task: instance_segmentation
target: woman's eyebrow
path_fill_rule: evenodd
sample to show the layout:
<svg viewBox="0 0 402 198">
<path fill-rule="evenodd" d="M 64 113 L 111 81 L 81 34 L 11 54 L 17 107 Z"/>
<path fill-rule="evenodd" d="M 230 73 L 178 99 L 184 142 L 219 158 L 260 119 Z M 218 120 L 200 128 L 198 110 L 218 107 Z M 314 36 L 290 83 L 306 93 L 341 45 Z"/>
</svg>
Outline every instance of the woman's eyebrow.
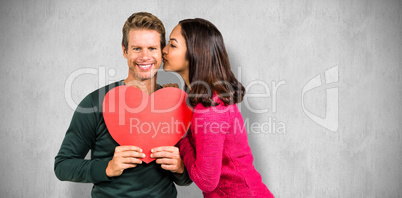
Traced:
<svg viewBox="0 0 402 198">
<path fill-rule="evenodd" d="M 170 41 L 174 41 L 178 43 L 177 39 L 173 38 L 170 38 Z"/>
</svg>

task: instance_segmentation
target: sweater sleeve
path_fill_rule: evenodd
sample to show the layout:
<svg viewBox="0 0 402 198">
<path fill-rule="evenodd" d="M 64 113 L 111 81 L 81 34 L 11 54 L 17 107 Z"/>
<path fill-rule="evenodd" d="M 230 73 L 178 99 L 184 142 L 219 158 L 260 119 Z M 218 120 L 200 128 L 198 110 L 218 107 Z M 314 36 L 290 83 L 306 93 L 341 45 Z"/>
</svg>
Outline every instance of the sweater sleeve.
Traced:
<svg viewBox="0 0 402 198">
<path fill-rule="evenodd" d="M 224 143 L 226 136 L 225 126 L 227 125 L 226 118 L 226 114 L 214 112 L 211 108 L 208 112 L 195 111 L 193 115 L 192 132 L 187 137 L 183 138 L 180 148 L 183 160 L 191 179 L 192 179 L 202 191 L 207 193 L 216 189 L 220 179 L 222 163 L 223 149 Z M 190 140 L 194 140 L 195 145 L 191 144 Z"/>
<path fill-rule="evenodd" d="M 94 183 L 111 180 L 106 175 L 105 171 L 109 160 L 103 160 L 99 159 L 89 160 L 84 159 L 87 154 L 94 144 L 96 137 L 96 129 L 97 125 L 96 108 L 93 104 L 89 94 L 78 106 L 74 114 L 59 151 L 55 158 L 54 171 L 58 179 L 65 181 L 67 181 Z"/>
<path fill-rule="evenodd" d="M 182 186 L 187 186 L 191 184 L 192 182 L 192 181 L 189 176 L 186 168 L 185 167 L 183 174 L 182 174 L 179 176 L 174 173 L 172 173 L 172 179 L 177 185 Z"/>
</svg>

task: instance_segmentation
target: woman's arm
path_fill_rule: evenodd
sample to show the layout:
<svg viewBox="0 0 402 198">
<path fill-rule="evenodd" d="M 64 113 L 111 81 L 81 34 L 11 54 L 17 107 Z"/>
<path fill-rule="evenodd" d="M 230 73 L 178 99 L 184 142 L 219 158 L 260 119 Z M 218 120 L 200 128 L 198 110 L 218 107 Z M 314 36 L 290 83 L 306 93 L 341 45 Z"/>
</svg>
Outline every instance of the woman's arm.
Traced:
<svg viewBox="0 0 402 198">
<path fill-rule="evenodd" d="M 223 149 L 227 131 L 225 127 L 221 127 L 227 125 L 227 113 L 218 113 L 209 108 L 209 111 L 203 113 L 200 111 L 195 111 L 193 115 L 192 132 L 186 137 L 181 140 L 180 150 L 184 163 L 191 178 L 203 192 L 210 192 L 216 189 L 220 179 L 222 163 Z M 190 143 L 190 139 L 196 140 L 194 146 Z"/>
</svg>

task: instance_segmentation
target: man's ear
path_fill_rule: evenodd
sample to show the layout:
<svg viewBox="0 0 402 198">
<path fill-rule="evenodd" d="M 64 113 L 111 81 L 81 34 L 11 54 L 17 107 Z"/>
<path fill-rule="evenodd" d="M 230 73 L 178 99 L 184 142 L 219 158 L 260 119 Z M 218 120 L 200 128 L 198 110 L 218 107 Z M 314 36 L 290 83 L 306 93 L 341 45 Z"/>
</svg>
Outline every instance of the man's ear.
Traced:
<svg viewBox="0 0 402 198">
<path fill-rule="evenodd" d="M 127 55 L 126 50 L 123 44 L 122 45 L 122 49 L 124 58 L 126 58 L 127 60 Z"/>
</svg>

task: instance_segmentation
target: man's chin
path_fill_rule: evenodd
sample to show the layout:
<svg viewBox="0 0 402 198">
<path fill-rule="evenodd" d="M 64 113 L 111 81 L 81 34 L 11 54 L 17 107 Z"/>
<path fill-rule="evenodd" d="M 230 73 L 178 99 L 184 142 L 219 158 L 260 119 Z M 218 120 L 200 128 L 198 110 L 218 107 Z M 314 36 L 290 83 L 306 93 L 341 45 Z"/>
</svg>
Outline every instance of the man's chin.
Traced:
<svg viewBox="0 0 402 198">
<path fill-rule="evenodd" d="M 140 76 L 142 75 L 137 75 L 137 77 L 140 81 L 144 81 L 149 80 L 156 77 L 156 74 L 152 75 L 146 75 Z"/>
</svg>

